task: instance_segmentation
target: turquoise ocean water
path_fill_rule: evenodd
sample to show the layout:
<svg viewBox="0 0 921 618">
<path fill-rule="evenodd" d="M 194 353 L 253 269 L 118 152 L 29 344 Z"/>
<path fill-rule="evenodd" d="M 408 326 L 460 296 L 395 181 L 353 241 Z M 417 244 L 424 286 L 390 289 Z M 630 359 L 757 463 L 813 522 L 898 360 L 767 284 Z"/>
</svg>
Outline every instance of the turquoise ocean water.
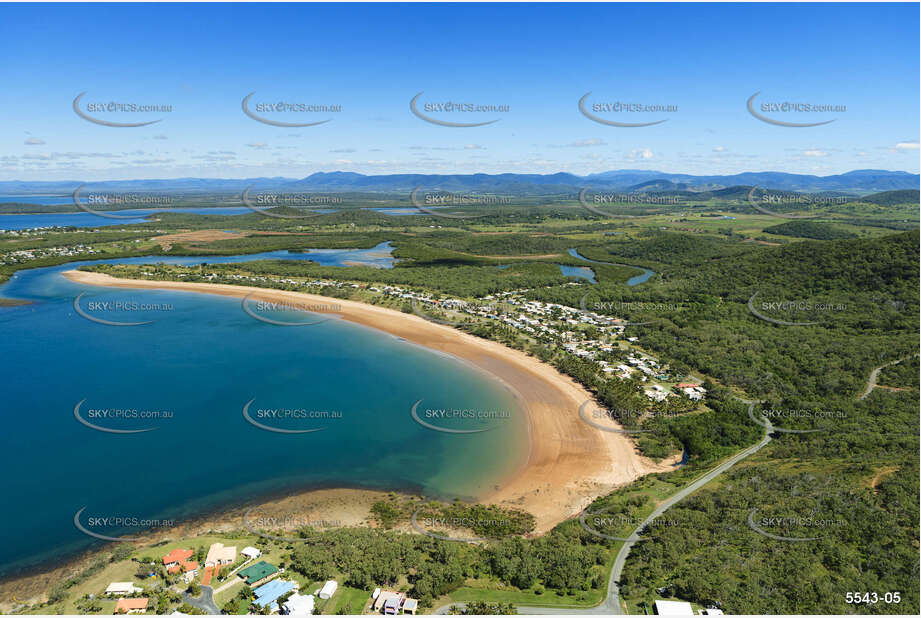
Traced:
<svg viewBox="0 0 921 618">
<path fill-rule="evenodd" d="M 335 319 L 311 326 L 277 326 L 254 319 L 242 310 L 240 299 L 188 292 L 99 288 L 70 282 L 59 273 L 77 267 L 70 265 L 22 271 L 0 288 L 0 296 L 33 300 L 33 304 L 0 308 L 0 339 L 3 343 L 3 446 L 0 457 L 5 472 L 5 506 L 0 513 L 0 536 L 5 552 L 2 576 L 103 544 L 76 528 L 73 516 L 85 507 L 78 521 L 91 531 L 108 536 L 130 535 L 143 529 L 145 520 L 178 521 L 226 507 L 312 487 L 358 487 L 413 490 L 440 497 L 470 497 L 492 488 L 521 464 L 526 453 L 526 420 L 506 387 L 464 363 L 380 332 Z M 338 265 L 348 262 L 392 266 L 387 244 L 373 249 L 209 258 L 131 258 L 116 262 L 202 263 L 285 257 Z M 154 320 L 148 325 L 116 327 L 89 321 L 74 311 L 74 298 L 83 293 L 78 305 L 90 315 L 121 322 Z M 411 418 L 412 405 L 419 400 L 418 415 L 431 424 L 452 429 L 489 429 L 479 433 L 453 434 L 428 429 Z M 243 406 L 251 400 L 249 418 L 268 427 L 293 430 L 322 429 L 308 433 L 280 433 L 263 429 L 244 419 Z M 126 430 L 155 429 L 141 433 L 109 433 L 88 427 L 75 419 L 75 406 L 82 401 L 78 414 L 96 427 Z M 285 312 L 265 313 L 281 320 L 302 321 L 308 314 Z M 431 409 L 466 410 L 444 418 L 425 414 Z"/>
</svg>

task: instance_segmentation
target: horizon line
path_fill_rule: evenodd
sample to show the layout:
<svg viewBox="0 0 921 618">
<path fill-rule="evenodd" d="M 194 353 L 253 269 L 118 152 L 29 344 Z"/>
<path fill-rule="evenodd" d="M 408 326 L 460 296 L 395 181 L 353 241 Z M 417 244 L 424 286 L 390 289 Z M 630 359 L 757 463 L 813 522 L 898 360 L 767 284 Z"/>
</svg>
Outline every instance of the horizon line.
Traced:
<svg viewBox="0 0 921 618">
<path fill-rule="evenodd" d="M 921 176 L 921 173 L 904 170 L 861 168 L 825 175 L 810 174 L 772 170 L 756 171 L 752 170 L 730 173 L 717 173 L 697 174 L 685 172 L 673 172 L 632 168 L 622 168 L 584 174 L 562 171 L 542 173 L 538 172 L 497 172 L 493 173 L 483 172 L 453 173 L 425 172 L 393 172 L 377 174 L 339 170 L 310 172 L 305 176 L 241 176 L 237 177 L 221 176 L 191 176 L 109 179 L 98 179 L 89 181 L 85 179 L 29 180 L 14 178 L 0 181 L 0 183 L 9 183 L 13 182 L 26 183 L 115 182 L 150 181 L 209 180 L 219 180 L 236 181 L 260 179 L 303 180 L 318 174 L 352 174 L 367 177 L 407 176 L 499 176 L 508 175 L 549 177 L 563 174 L 582 178 L 615 172 L 660 174 L 667 175 L 681 175 L 695 177 L 705 177 L 722 176 L 729 177 L 747 174 L 780 174 L 818 178 L 826 178 L 862 172 L 877 172 L 893 174 L 906 174 L 912 176 Z"/>
</svg>

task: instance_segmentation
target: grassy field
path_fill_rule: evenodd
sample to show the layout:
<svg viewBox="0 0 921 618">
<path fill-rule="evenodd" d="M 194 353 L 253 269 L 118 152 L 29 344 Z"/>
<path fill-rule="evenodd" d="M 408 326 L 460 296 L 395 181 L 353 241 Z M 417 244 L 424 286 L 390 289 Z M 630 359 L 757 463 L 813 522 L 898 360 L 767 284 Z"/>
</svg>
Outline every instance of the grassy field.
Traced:
<svg viewBox="0 0 921 618">
<path fill-rule="evenodd" d="M 350 614 L 360 614 L 369 608 L 370 600 L 370 591 L 363 590 L 340 585 L 333 597 L 328 600 L 322 600 L 316 598 L 315 612 L 321 614 L 330 615 L 334 615 L 340 612 Z M 321 586 L 323 582 L 318 582 L 316 587 L 306 589 L 306 592 L 312 594 L 315 589 Z"/>
<path fill-rule="evenodd" d="M 600 590 L 581 591 L 574 595 L 561 595 L 547 590 L 541 594 L 531 590 L 524 591 L 509 587 L 490 587 L 490 583 L 473 580 L 465 586 L 438 600 L 435 607 L 461 602 L 478 601 L 511 603 L 517 606 L 541 606 L 565 608 L 588 608 L 599 604 L 604 599 L 604 592 Z"/>
</svg>

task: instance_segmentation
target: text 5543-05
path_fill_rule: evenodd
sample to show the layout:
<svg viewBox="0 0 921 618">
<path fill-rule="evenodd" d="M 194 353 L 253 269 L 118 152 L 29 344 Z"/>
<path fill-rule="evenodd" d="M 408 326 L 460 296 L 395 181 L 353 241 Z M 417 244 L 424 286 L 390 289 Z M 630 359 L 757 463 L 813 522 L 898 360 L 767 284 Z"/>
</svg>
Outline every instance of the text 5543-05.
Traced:
<svg viewBox="0 0 921 618">
<path fill-rule="evenodd" d="M 846 592 L 846 602 L 850 604 L 876 604 L 880 602 L 888 604 L 896 604 L 900 603 L 901 597 L 901 592 L 887 592 L 883 593 L 869 592 Z"/>
</svg>

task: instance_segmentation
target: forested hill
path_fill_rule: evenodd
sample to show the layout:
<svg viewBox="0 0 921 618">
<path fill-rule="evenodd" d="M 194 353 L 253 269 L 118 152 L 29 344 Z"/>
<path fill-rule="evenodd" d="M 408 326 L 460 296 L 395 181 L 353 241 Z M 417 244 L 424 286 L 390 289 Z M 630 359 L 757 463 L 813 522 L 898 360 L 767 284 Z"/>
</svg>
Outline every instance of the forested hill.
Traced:
<svg viewBox="0 0 921 618">
<path fill-rule="evenodd" d="M 915 231 L 869 240 L 804 241 L 774 248 L 663 232 L 578 250 L 589 258 L 659 267 L 660 276 L 635 288 L 600 282 L 586 300 L 611 302 L 620 317 L 649 324 L 628 327 L 627 334 L 639 337 L 639 344 L 675 365 L 695 370 L 744 397 L 764 401 L 754 408 L 756 415 L 768 413 L 779 431 L 762 451 L 667 512 L 630 553 L 622 581 L 624 597 L 652 599 L 673 596 L 741 614 L 788 613 L 918 613 L 918 383 L 914 377 L 919 331 L 919 233 Z M 709 457 L 699 444 L 749 443 L 736 437 L 757 426 L 749 416 L 725 404 L 724 390 L 713 384 L 710 413 L 663 420 L 660 425 L 694 457 Z M 900 603 L 849 605 L 846 592 L 899 592 Z M 871 370 L 899 359 L 906 359 L 881 371 L 880 385 L 863 398 Z M 775 537 L 813 539 L 788 541 L 763 535 L 748 524 L 753 512 Z M 569 292 L 571 299 L 550 291 L 538 295 L 573 304 L 584 289 Z"/>
<path fill-rule="evenodd" d="M 858 393 L 871 369 L 889 359 L 915 352 L 917 345 L 919 295 L 917 230 L 869 240 L 804 241 L 779 247 L 768 247 L 655 231 L 649 238 L 610 242 L 601 247 L 579 247 L 582 254 L 593 259 L 650 266 L 661 273 L 648 284 L 632 288 L 608 282 L 593 287 L 587 302 L 638 303 L 618 306 L 620 316 L 632 321 L 653 321 L 652 325 L 637 328 L 635 333 L 646 346 L 758 397 L 778 386 L 764 376 L 775 376 L 789 384 L 801 382 L 806 391 L 828 393 L 842 389 L 848 393 Z M 582 290 L 549 291 L 537 295 L 578 306 Z M 785 326 L 757 317 L 748 305 L 754 295 L 753 306 L 762 317 L 809 326 Z"/>
<path fill-rule="evenodd" d="M 917 302 L 919 231 L 913 231 L 884 237 L 880 239 L 843 240 L 791 243 L 785 246 L 746 253 L 739 258 L 711 261 L 701 265 L 700 275 L 705 278 L 709 289 L 716 285 L 727 292 L 747 286 L 770 285 L 781 286 L 791 293 L 821 293 L 825 292 L 861 294 L 884 289 Z"/>
<path fill-rule="evenodd" d="M 921 199 L 921 191 L 914 189 L 887 191 L 863 197 L 860 201 L 882 205 L 888 205 L 912 203 L 917 205 Z"/>
<path fill-rule="evenodd" d="M 518 195 L 550 195 L 577 192 L 587 186 L 623 191 L 705 192 L 704 198 L 726 196 L 745 198 L 751 186 L 784 191 L 811 192 L 842 192 L 855 195 L 885 191 L 900 193 L 904 190 L 917 190 L 920 175 L 899 171 L 873 170 L 856 170 L 842 174 L 821 176 L 774 172 L 746 172 L 730 175 L 699 176 L 648 170 L 613 170 L 585 176 L 562 172 L 547 174 L 502 173 L 498 174 L 428 174 L 416 173 L 369 175 L 351 172 L 317 172 L 300 179 L 283 177 L 146 179 L 99 181 L 91 183 L 92 190 L 126 191 L 197 192 L 240 192 L 252 184 L 263 190 L 357 192 L 406 194 L 420 185 L 427 189 L 491 192 Z M 0 181 L 0 194 L 17 195 L 52 193 L 67 195 L 84 182 L 79 180 L 64 181 Z"/>
<path fill-rule="evenodd" d="M 822 222 L 803 220 L 801 221 L 791 221 L 765 228 L 763 232 L 772 234 L 803 238 L 808 238 L 818 240 L 827 240 L 851 238 L 856 238 L 857 234 L 846 230 L 833 224 Z"/>
</svg>

